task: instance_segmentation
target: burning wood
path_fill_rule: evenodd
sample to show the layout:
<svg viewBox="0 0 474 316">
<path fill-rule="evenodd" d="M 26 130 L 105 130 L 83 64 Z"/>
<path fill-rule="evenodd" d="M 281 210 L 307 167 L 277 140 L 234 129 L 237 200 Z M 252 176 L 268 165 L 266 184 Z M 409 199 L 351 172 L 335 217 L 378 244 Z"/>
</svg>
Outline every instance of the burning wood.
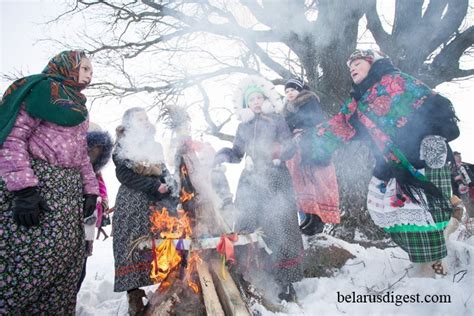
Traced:
<svg viewBox="0 0 474 316">
<path fill-rule="evenodd" d="M 210 168 L 200 168 L 200 161 L 194 151 L 188 150 L 182 155 L 179 169 L 180 173 L 180 200 L 182 207 L 177 208 L 177 216 L 171 216 L 167 209 L 154 210 L 150 218 L 152 225 L 150 236 L 144 236 L 135 242 L 135 249 L 151 248 L 153 252 L 152 272 L 150 276 L 156 283 L 160 283 L 159 290 L 150 300 L 147 315 L 174 315 L 179 314 L 194 315 L 207 313 L 209 315 L 250 315 L 225 264 L 227 260 L 233 261 L 233 246 L 256 243 L 271 253 L 262 238 L 262 232 L 256 232 L 238 235 L 233 233 L 228 224 L 224 221 L 215 204 L 218 199 L 210 186 Z M 197 306 L 186 311 L 181 310 L 184 302 L 190 301 Z M 191 300 L 190 294 L 195 295 Z"/>
</svg>

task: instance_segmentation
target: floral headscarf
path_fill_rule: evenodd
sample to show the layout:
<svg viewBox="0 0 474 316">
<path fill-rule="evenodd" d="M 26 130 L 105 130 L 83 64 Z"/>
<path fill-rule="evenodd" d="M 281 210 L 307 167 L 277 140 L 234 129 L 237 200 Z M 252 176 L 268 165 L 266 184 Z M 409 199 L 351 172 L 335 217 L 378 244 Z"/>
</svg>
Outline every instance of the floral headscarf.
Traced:
<svg viewBox="0 0 474 316">
<path fill-rule="evenodd" d="M 351 63 L 355 60 L 359 59 L 363 59 L 367 61 L 371 64 L 372 64 L 376 61 L 381 59 L 388 58 L 385 54 L 379 51 L 371 49 L 356 49 L 350 56 L 347 62 L 347 66 L 350 67 Z"/>
<path fill-rule="evenodd" d="M 87 119 L 88 113 L 85 104 L 87 99 L 80 91 L 85 88 L 85 84 L 79 84 L 78 80 L 80 63 L 82 59 L 87 57 L 83 51 L 64 51 L 51 59 L 46 67 L 41 74 L 33 75 L 19 79 L 12 83 L 5 92 L 0 103 L 0 144 L 1 146 L 12 129 L 22 105 L 24 105 L 26 112 L 33 117 L 63 126 L 74 126 L 78 125 Z"/>
</svg>

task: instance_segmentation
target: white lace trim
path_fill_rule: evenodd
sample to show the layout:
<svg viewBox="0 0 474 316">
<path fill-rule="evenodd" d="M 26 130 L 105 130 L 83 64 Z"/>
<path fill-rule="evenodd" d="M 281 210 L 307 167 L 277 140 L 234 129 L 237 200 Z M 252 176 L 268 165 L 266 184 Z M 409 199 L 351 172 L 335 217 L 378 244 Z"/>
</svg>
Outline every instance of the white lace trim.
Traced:
<svg viewBox="0 0 474 316">
<path fill-rule="evenodd" d="M 436 225 L 430 213 L 419 205 L 407 200 L 404 205 L 400 207 L 395 207 L 391 205 L 391 197 L 396 195 L 396 179 L 391 179 L 387 184 L 385 193 L 381 192 L 379 186 L 384 182 L 373 176 L 369 184 L 369 190 L 367 200 L 367 207 L 372 219 L 377 226 L 382 227 L 391 227 L 398 224 L 413 224 L 423 226 Z"/>
</svg>

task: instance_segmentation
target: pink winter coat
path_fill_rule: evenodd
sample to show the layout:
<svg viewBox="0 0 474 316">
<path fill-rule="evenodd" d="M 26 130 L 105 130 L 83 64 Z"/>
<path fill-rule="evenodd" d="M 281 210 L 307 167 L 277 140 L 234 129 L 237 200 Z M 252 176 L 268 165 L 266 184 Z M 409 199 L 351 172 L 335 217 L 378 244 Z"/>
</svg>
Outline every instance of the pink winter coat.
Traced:
<svg viewBox="0 0 474 316">
<path fill-rule="evenodd" d="M 83 184 L 83 193 L 99 195 L 99 187 L 88 156 L 87 149 L 86 135 L 88 127 L 88 120 L 76 126 L 70 127 L 63 126 L 31 117 L 22 106 L 14 125 L 9 135 L 0 147 L 0 175 L 4 180 L 9 191 L 14 191 L 29 187 L 38 186 L 38 181 L 30 165 L 30 158 L 42 159 L 52 165 L 69 168 L 77 168 L 81 173 Z"/>
<path fill-rule="evenodd" d="M 103 209 L 102 202 L 104 200 L 108 201 L 107 189 L 106 188 L 105 183 L 101 174 L 99 173 L 98 172 L 97 177 L 101 201 L 98 202 L 96 207 L 97 211 L 97 218 L 96 227 L 99 228 L 101 227 L 103 217 L 106 210 Z"/>
</svg>

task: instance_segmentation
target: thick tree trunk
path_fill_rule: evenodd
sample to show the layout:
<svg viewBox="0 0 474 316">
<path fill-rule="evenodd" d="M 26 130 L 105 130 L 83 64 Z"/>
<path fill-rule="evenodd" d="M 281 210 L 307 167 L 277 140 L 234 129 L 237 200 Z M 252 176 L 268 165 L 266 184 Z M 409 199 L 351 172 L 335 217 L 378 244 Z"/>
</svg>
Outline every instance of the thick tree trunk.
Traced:
<svg viewBox="0 0 474 316">
<path fill-rule="evenodd" d="M 340 207 L 343 212 L 341 219 L 341 224 L 335 226 L 330 234 L 347 241 L 354 241 L 354 239 L 366 238 L 369 240 L 379 240 L 388 237 L 381 229 L 374 224 L 368 213 L 366 204 L 368 185 L 371 177 L 374 160 L 366 143 L 359 141 L 354 141 L 335 152 L 334 159 L 339 188 L 340 200 Z"/>
</svg>

